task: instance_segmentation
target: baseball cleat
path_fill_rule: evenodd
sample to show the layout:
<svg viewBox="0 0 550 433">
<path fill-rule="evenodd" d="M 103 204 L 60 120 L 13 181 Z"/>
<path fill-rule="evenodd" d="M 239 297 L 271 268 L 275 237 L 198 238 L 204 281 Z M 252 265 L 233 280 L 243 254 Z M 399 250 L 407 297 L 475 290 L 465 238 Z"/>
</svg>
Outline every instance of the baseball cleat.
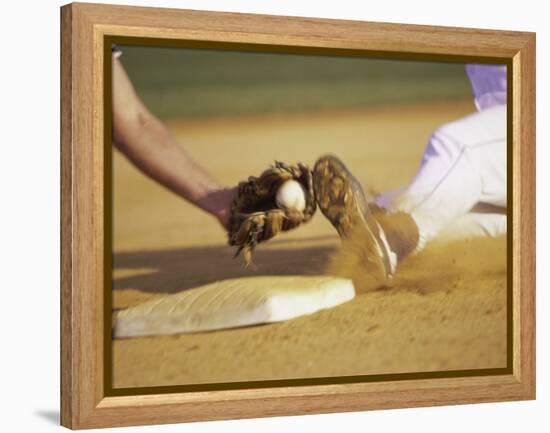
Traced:
<svg viewBox="0 0 550 433">
<path fill-rule="evenodd" d="M 335 228 L 343 240 L 353 237 L 360 236 L 366 240 L 365 246 L 369 251 L 368 257 L 373 263 L 377 270 L 385 281 L 391 280 L 394 275 L 398 260 L 397 256 L 391 249 L 383 229 L 375 217 L 370 207 L 363 189 L 360 183 L 339 158 L 332 155 L 325 155 L 318 159 L 313 169 L 313 177 L 316 200 L 320 210 Z"/>
</svg>

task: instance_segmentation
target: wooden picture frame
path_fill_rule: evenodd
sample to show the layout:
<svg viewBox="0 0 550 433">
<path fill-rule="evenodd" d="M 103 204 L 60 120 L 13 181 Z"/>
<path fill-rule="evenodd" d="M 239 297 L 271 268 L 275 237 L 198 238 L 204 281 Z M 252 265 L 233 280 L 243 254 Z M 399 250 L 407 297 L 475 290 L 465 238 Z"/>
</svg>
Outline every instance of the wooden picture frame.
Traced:
<svg viewBox="0 0 550 433">
<path fill-rule="evenodd" d="M 61 8 L 61 336 L 61 424 L 72 429 L 333 412 L 530 399 L 535 399 L 535 37 L 532 33 L 256 15 L 75 3 Z M 512 161 L 509 185 L 512 195 L 511 279 L 509 368 L 497 374 L 415 377 L 362 382 L 241 389 L 201 390 L 179 393 L 154 393 L 135 395 L 109 395 L 104 366 L 106 339 L 110 339 L 110 317 L 105 318 L 104 271 L 110 256 L 104 249 L 105 230 L 104 207 L 110 193 L 104 182 L 104 141 L 111 136 L 104 123 L 105 63 L 111 49 L 108 38 L 113 36 L 193 41 L 203 43 L 240 44 L 256 50 L 307 48 L 317 50 L 333 49 L 351 54 L 360 52 L 382 57 L 398 53 L 401 58 L 439 59 L 446 56 L 457 56 L 465 60 L 482 57 L 500 60 L 511 66 L 509 76 L 512 121 L 509 125 Z"/>
</svg>

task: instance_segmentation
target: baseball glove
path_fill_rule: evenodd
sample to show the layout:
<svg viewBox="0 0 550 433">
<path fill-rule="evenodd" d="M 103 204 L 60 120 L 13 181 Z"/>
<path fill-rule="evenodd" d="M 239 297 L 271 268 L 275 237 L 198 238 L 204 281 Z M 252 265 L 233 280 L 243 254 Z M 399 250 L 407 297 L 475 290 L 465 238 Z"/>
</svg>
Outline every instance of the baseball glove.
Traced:
<svg viewBox="0 0 550 433">
<path fill-rule="evenodd" d="M 275 164 L 263 172 L 259 177 L 251 176 L 248 180 L 239 183 L 236 197 L 231 205 L 228 231 L 229 245 L 238 247 L 235 257 L 242 251 L 246 266 L 251 262 L 252 252 L 258 243 L 268 240 L 281 232 L 295 228 L 311 219 L 316 210 L 316 203 L 311 169 L 300 163 L 291 166 L 275 160 Z M 291 211 L 277 207 L 276 196 L 279 187 L 290 178 L 302 184 L 305 194 L 305 208 L 303 212 L 297 211 Z"/>
</svg>

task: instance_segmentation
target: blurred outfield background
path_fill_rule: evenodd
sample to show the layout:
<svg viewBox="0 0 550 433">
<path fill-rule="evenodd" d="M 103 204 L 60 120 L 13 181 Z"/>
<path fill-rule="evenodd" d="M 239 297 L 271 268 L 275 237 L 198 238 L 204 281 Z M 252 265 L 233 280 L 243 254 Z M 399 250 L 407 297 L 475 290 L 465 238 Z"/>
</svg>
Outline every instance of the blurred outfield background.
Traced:
<svg viewBox="0 0 550 433">
<path fill-rule="evenodd" d="M 187 116 L 215 116 L 283 112 L 300 112 L 357 108 L 380 105 L 401 104 L 430 101 L 445 101 L 471 98 L 470 85 L 462 64 L 357 58 L 240 52 L 218 50 L 120 46 L 123 53 L 121 60 L 143 101 L 158 116 L 165 119 Z"/>
</svg>

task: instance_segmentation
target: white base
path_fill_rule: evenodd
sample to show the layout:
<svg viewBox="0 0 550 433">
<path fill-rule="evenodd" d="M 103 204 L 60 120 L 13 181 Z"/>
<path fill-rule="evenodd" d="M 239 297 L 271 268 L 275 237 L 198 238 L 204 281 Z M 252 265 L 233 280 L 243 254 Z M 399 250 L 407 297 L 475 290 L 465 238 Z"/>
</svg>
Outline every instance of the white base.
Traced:
<svg viewBox="0 0 550 433">
<path fill-rule="evenodd" d="M 263 276 L 224 280 L 163 297 L 119 312 L 115 318 L 114 337 L 126 337 L 159 335 L 225 329 L 287 320 L 341 304 L 354 298 L 355 290 L 351 280 L 322 276 Z"/>
</svg>

